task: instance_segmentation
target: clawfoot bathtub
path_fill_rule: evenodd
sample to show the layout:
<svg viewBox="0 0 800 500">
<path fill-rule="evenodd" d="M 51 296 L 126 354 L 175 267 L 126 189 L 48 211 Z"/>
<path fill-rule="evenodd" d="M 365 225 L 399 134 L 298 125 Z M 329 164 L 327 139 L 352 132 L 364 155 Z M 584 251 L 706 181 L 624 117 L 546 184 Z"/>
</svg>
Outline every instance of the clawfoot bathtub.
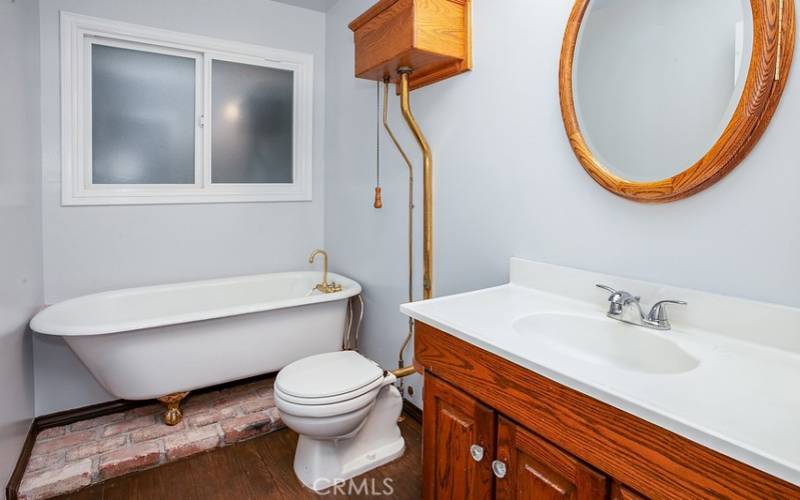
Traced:
<svg viewBox="0 0 800 500">
<path fill-rule="evenodd" d="M 158 399 L 167 407 L 165 422 L 172 425 L 181 421 L 180 402 L 191 390 L 276 371 L 291 362 L 310 355 L 342 349 L 348 299 L 362 292 L 359 283 L 333 273 L 330 277 L 342 285 L 342 290 L 334 293 L 322 293 L 313 289 L 322 276 L 320 272 L 291 272 L 249 276 L 118 290 L 83 296 L 52 305 L 35 316 L 31 322 L 31 329 L 42 334 L 61 336 L 105 389 L 118 398 L 131 400 Z"/>
</svg>

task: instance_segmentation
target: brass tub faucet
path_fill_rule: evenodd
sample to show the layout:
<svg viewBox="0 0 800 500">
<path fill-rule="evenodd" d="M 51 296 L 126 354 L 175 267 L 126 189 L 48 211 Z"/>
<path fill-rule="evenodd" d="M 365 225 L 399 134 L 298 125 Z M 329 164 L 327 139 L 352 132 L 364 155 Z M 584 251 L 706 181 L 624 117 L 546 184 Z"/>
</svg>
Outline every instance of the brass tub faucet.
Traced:
<svg viewBox="0 0 800 500">
<path fill-rule="evenodd" d="M 308 263 L 313 264 L 317 255 L 322 255 L 324 260 L 323 269 L 323 278 L 322 282 L 316 285 L 314 289 L 315 289 L 323 293 L 333 293 L 342 291 L 342 286 L 334 282 L 328 282 L 328 257 L 327 252 L 321 249 L 317 249 L 309 256 Z"/>
</svg>

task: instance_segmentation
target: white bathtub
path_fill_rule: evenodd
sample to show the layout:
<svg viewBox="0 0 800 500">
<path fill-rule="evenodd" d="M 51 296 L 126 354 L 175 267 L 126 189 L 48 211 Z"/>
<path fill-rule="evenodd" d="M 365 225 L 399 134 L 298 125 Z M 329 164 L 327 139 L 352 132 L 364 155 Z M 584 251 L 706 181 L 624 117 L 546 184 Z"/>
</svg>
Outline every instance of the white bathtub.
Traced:
<svg viewBox="0 0 800 500">
<path fill-rule="evenodd" d="M 136 400 L 155 398 L 279 370 L 288 363 L 313 354 L 341 350 L 346 320 L 348 298 L 360 294 L 360 284 L 332 272 L 328 278 L 343 285 L 342 292 L 326 294 L 311 290 L 323 278 L 320 272 L 292 272 L 249 276 L 110 291 L 71 299 L 46 308 L 32 319 L 31 328 L 38 333 L 61 336 L 105 389 L 118 398 Z"/>
</svg>

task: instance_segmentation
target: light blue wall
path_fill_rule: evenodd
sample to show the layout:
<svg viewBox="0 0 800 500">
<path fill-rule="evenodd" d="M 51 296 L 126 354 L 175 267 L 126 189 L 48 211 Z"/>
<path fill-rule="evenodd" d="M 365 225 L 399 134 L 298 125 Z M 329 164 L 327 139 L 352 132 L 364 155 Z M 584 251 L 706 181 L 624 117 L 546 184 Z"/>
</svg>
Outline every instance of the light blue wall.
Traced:
<svg viewBox="0 0 800 500">
<path fill-rule="evenodd" d="M 571 1 L 477 0 L 473 2 L 474 72 L 412 92 L 412 105 L 433 149 L 436 173 L 435 271 L 436 293 L 442 295 L 498 284 L 507 280 L 508 258 L 512 256 L 800 307 L 800 208 L 797 195 L 800 179 L 796 150 L 800 112 L 800 82 L 795 68 L 771 126 L 753 152 L 737 169 L 715 186 L 684 201 L 663 205 L 641 205 L 618 198 L 601 189 L 579 166 L 565 136 L 559 108 L 557 73 L 560 47 Z M 335 270 L 362 282 L 368 307 L 362 340 L 365 353 L 387 366 L 393 366 L 406 324 L 397 307 L 405 298 L 405 167 L 384 136 L 382 155 L 384 210 L 371 208 L 374 173 L 375 86 L 353 77 L 353 41 L 346 24 L 371 5 L 372 0 L 339 0 L 327 13 L 326 242 Z M 399 134 L 419 166 L 419 151 L 406 132 Z M 404 129 L 395 105 L 392 112 L 396 130 Z"/>
<path fill-rule="evenodd" d="M 15 2 L 0 2 L 0 109 L 2 113 L 0 124 L 0 233 L 3 239 L 0 245 L 0 485 L 5 485 L 18 457 L 34 412 L 31 338 L 26 332 L 28 321 L 42 301 L 40 196 L 41 188 L 39 127 L 38 4 L 35 0 L 19 0 Z"/>
<path fill-rule="evenodd" d="M 208 277 L 304 268 L 307 251 L 324 243 L 331 255 L 333 268 L 364 284 L 367 311 L 362 350 L 388 368 L 394 366 L 407 323 L 397 308 L 405 299 L 406 169 L 384 136 L 382 158 L 385 209 L 372 209 L 375 151 L 375 84 L 353 78 L 353 43 L 346 24 L 371 5 L 373 0 L 338 0 L 326 14 L 260 0 L 239 0 L 233 9 L 228 2 L 187 0 L 120 2 L 97 0 L 41 0 L 43 214 L 44 226 L 44 301 L 48 303 L 99 290 Z M 502 283 L 507 279 L 508 257 L 514 256 L 800 307 L 800 261 L 795 257 L 800 243 L 800 216 L 795 195 L 800 179 L 795 150 L 800 102 L 797 79 L 793 74 L 772 125 L 748 159 L 728 177 L 709 190 L 681 202 L 652 206 L 635 204 L 610 195 L 593 182 L 578 165 L 565 137 L 558 102 L 558 55 L 571 2 L 475 1 L 473 7 L 475 71 L 412 93 L 414 109 L 434 149 L 436 165 L 436 294 L 441 295 Z M 59 197 L 58 13 L 59 9 L 158 27 L 314 53 L 315 57 L 314 203 L 110 207 L 60 207 Z M 60 340 L 36 338 L 36 410 L 40 414 L 110 399 Z M 420 165 L 416 146 L 403 127 L 393 95 L 392 120 L 400 138 Z M 415 247 L 420 248 L 419 211 Z"/>
<path fill-rule="evenodd" d="M 307 254 L 323 244 L 323 224 L 325 24 L 324 13 L 265 0 L 147 0 L 125 1 L 89 0 L 41 0 L 42 128 L 44 251 L 44 301 L 49 304 L 91 292 L 143 285 L 307 268 Z M 178 31 L 314 54 L 313 202 L 89 207 L 61 207 L 60 197 L 59 10 Z M 60 339 L 38 335 L 35 340 L 37 415 L 111 399 Z"/>
</svg>

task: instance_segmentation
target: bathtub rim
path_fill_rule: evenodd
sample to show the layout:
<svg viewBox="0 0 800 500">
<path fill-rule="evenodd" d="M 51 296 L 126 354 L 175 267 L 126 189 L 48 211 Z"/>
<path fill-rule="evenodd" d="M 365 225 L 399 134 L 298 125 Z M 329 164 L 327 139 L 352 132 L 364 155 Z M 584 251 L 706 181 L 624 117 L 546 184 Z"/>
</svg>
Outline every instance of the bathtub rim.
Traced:
<svg viewBox="0 0 800 500">
<path fill-rule="evenodd" d="M 361 294 L 362 288 L 358 282 L 336 273 L 329 273 L 329 280 L 337 282 L 343 286 L 343 290 L 339 292 L 299 297 L 211 309 L 182 314 L 169 315 L 150 318 L 143 320 L 135 320 L 113 323 L 82 325 L 65 325 L 49 318 L 52 314 L 58 314 L 52 309 L 67 307 L 111 295 L 132 295 L 147 291 L 161 291 L 184 287 L 218 285 L 267 277 L 279 277 L 309 275 L 322 277 L 322 273 L 317 271 L 291 271 L 287 272 L 266 273 L 220 278 L 124 288 L 92 293 L 64 300 L 45 307 L 31 319 L 29 326 L 32 331 L 40 334 L 67 337 L 103 335 L 136 331 L 181 324 L 303 306 L 348 299 Z"/>
</svg>

